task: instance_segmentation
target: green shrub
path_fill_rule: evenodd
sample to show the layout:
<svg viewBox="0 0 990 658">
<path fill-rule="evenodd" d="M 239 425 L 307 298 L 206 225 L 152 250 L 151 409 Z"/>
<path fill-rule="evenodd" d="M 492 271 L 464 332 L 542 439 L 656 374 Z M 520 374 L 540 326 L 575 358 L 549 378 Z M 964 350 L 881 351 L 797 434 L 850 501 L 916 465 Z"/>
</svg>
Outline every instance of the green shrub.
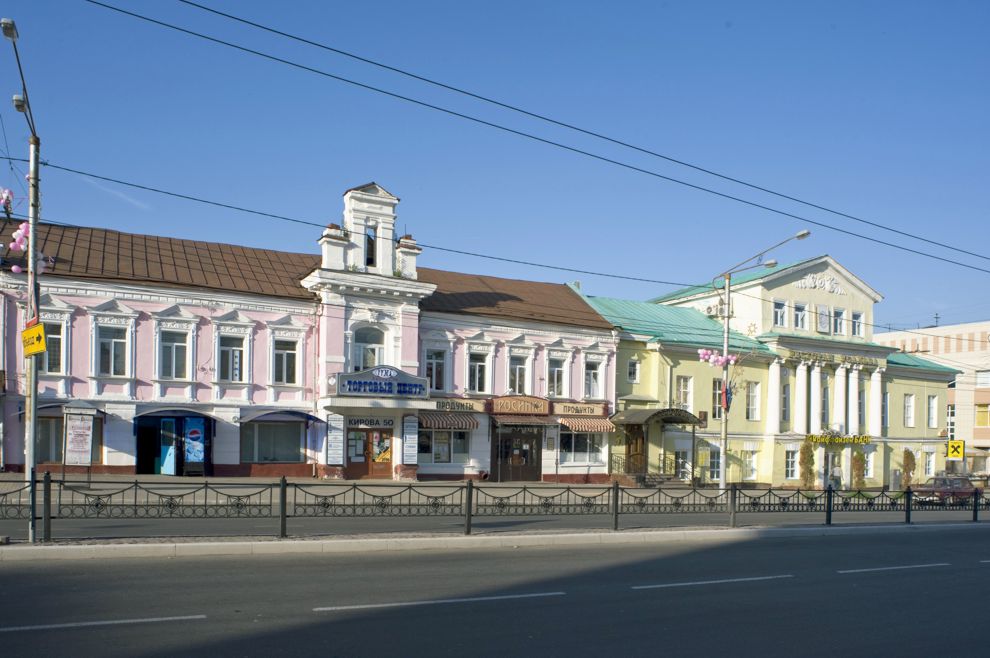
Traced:
<svg viewBox="0 0 990 658">
<path fill-rule="evenodd" d="M 911 486 L 914 480 L 914 473 L 916 466 L 916 459 L 913 451 L 906 447 L 903 452 L 902 466 L 903 470 L 902 487 L 906 489 Z"/>
<path fill-rule="evenodd" d="M 865 488 L 865 476 L 866 458 L 863 452 L 857 449 L 853 454 L 851 461 L 853 488 L 859 490 Z"/>
<path fill-rule="evenodd" d="M 807 489 L 813 488 L 815 480 L 815 469 L 814 446 L 807 438 L 803 443 L 800 450 L 799 460 L 801 483 L 802 488 Z"/>
</svg>

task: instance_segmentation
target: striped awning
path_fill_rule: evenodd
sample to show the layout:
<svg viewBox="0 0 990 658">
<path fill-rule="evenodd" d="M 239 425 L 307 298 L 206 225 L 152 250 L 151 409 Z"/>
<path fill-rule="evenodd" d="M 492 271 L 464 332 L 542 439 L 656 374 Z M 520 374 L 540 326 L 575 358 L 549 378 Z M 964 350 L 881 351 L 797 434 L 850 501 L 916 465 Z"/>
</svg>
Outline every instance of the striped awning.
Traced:
<svg viewBox="0 0 990 658">
<path fill-rule="evenodd" d="M 558 418 L 551 416 L 536 416 L 514 415 L 504 415 L 496 414 L 491 416 L 497 425 L 517 425 L 540 426 L 552 426 L 558 424 Z"/>
<path fill-rule="evenodd" d="M 564 417 L 559 417 L 559 423 L 570 430 L 577 432 L 604 433 L 612 432 L 616 431 L 616 427 L 609 419 L 600 417 L 591 417 L 568 416 Z"/>
<path fill-rule="evenodd" d="M 420 411 L 418 415 L 420 428 L 429 429 L 475 430 L 479 427 L 478 421 L 472 414 L 453 412 Z"/>
</svg>

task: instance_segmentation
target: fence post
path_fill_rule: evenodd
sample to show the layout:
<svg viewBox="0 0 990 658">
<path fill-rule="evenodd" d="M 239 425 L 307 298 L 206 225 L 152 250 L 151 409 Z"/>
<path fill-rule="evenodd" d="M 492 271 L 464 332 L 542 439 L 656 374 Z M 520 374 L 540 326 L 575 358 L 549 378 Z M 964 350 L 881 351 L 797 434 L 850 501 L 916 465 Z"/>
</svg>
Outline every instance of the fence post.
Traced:
<svg viewBox="0 0 990 658">
<path fill-rule="evenodd" d="M 834 496 L 834 492 L 831 484 L 829 484 L 826 490 L 826 510 L 825 525 L 830 526 L 832 523 L 832 515 Z"/>
<path fill-rule="evenodd" d="M 51 477 L 50 472 L 46 471 L 44 475 L 43 484 L 43 499 L 42 503 L 43 515 L 43 542 L 50 542 L 52 538 L 51 533 Z"/>
<path fill-rule="evenodd" d="M 614 480 L 612 488 L 612 530 L 616 532 L 619 528 L 619 516 L 620 502 L 619 504 L 620 489 L 618 480 Z"/>
<path fill-rule="evenodd" d="M 30 508 L 29 512 L 28 537 L 30 543 L 35 543 L 36 539 L 36 521 L 37 517 L 36 506 L 37 499 L 36 482 L 36 471 L 33 467 L 30 472 L 29 491 L 29 504 Z"/>
<path fill-rule="evenodd" d="M 974 488 L 973 497 L 973 513 L 972 518 L 973 522 L 978 522 L 978 510 L 981 496 L 981 492 L 978 488 Z"/>
<path fill-rule="evenodd" d="M 279 538 L 287 538 L 287 481 L 284 475 L 280 478 L 279 485 L 279 491 L 280 495 L 279 500 L 279 519 L 280 523 Z"/>
<path fill-rule="evenodd" d="M 735 483 L 730 484 L 729 497 L 729 521 L 730 527 L 735 528 L 737 524 L 736 514 L 737 510 L 737 487 Z"/>
<path fill-rule="evenodd" d="M 464 525 L 464 535 L 470 535 L 472 530 L 473 504 L 473 488 L 474 490 L 473 480 L 468 479 L 466 483 L 464 509 L 464 514 L 465 518 Z"/>
<path fill-rule="evenodd" d="M 905 492 L 905 523 L 910 524 L 911 522 L 911 513 L 913 493 L 909 485 Z"/>
</svg>

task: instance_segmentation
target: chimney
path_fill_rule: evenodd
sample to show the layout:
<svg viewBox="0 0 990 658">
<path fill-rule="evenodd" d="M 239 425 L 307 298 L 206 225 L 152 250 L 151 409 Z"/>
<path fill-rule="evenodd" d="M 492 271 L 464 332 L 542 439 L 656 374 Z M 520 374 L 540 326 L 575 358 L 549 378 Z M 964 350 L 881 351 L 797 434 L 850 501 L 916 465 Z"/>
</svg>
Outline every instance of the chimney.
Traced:
<svg viewBox="0 0 990 658">
<path fill-rule="evenodd" d="M 337 224 L 331 223 L 324 231 L 319 241 L 322 253 L 322 261 L 321 266 L 324 269 L 335 270 L 344 270 L 346 267 L 346 251 L 349 241 L 345 234 L 344 230 Z"/>
<path fill-rule="evenodd" d="M 397 249 L 397 265 L 396 270 L 399 276 L 403 278 L 415 280 L 418 278 L 417 269 L 417 257 L 422 251 L 412 236 L 408 234 L 400 238 Z"/>
</svg>

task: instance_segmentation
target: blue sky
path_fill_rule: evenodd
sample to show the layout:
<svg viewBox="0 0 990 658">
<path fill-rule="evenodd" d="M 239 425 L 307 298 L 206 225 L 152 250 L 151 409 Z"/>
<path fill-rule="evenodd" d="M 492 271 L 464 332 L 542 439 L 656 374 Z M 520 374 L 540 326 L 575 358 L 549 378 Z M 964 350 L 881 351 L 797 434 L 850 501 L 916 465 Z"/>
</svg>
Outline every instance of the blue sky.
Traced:
<svg viewBox="0 0 990 658">
<path fill-rule="evenodd" d="M 401 198 L 399 225 L 425 244 L 582 269 L 674 282 L 699 283 L 807 226 L 814 234 L 773 254 L 784 263 L 827 252 L 885 296 L 875 320 L 901 327 L 968 321 L 990 318 L 989 273 L 959 267 L 813 226 L 163 29 L 78 0 L 8 0 L 1 12 L 18 23 L 19 46 L 45 159 L 52 163 L 213 200 L 321 223 L 339 220 L 343 190 L 373 179 Z M 966 2 L 395 2 L 355 3 L 201 0 L 202 4 L 463 88 L 809 201 L 987 256 L 990 197 L 990 2 Z M 990 261 L 888 233 L 500 109 L 169 1 L 106 0 L 111 4 L 339 75 L 841 228 L 990 270 Z M 43 217 L 69 223 L 315 253 L 318 228 L 272 221 L 43 169 Z M 674 287 L 571 274 L 427 250 L 421 264 L 444 269 L 550 281 L 580 280 L 589 293 L 646 300 Z M 23 118 L 4 100 L 5 153 L 26 158 L 28 132 Z M 19 92 L 13 51 L 5 41 L 0 52 L 0 91 Z M 23 163 L 13 173 L 3 164 L 0 182 L 23 200 Z"/>
</svg>

